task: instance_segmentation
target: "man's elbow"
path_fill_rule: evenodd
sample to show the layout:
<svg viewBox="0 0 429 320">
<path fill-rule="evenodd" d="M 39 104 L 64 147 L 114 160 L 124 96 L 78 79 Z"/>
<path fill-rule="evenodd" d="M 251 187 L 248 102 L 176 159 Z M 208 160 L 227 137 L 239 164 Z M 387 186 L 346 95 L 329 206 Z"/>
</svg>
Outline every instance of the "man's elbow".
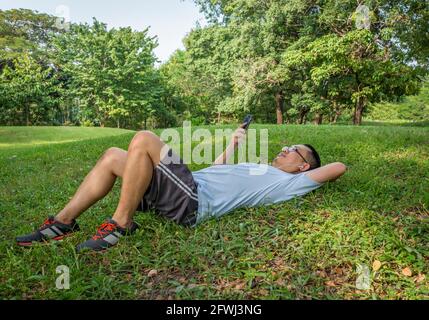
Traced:
<svg viewBox="0 0 429 320">
<path fill-rule="evenodd" d="M 336 166 L 337 165 L 339 171 L 343 174 L 347 171 L 347 167 L 344 163 L 338 162 L 336 162 Z"/>
<path fill-rule="evenodd" d="M 347 170 L 347 166 L 344 164 L 340 162 L 336 162 L 334 163 L 335 167 L 335 171 L 337 175 L 336 179 L 337 178 L 343 175 Z"/>
<path fill-rule="evenodd" d="M 331 163 L 328 165 L 330 170 L 330 176 L 327 180 L 332 182 L 336 180 L 340 177 L 346 172 L 347 168 L 348 167 L 344 164 L 340 162 L 334 162 L 336 163 Z"/>
</svg>

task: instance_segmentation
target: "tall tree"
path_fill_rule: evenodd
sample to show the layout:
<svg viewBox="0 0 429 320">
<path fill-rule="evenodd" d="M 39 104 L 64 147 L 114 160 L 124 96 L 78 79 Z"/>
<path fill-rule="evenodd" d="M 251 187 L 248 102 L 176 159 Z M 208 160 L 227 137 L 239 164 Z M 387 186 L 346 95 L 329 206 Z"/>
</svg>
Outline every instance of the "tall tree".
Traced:
<svg viewBox="0 0 429 320">
<path fill-rule="evenodd" d="M 58 18 L 50 15 L 27 9 L 12 9 L 10 10 L 0 10 L 0 72 L 7 63 L 11 65 L 13 60 L 23 54 L 30 54 L 35 60 L 44 65 L 50 64 L 46 60 L 47 52 L 50 48 L 52 37 L 63 32 L 62 26 L 58 23 Z"/>
<path fill-rule="evenodd" d="M 222 113 L 228 114 L 232 111 L 226 102 L 231 98 L 233 92 L 231 79 L 233 71 L 233 64 L 241 52 L 229 44 L 234 39 L 233 30 L 217 25 L 205 28 L 196 28 L 184 39 L 184 43 L 186 50 L 184 57 L 187 73 L 193 78 L 193 94 L 198 97 L 205 115 L 205 122 L 209 124 L 211 116 L 219 119 Z"/>
<path fill-rule="evenodd" d="M 70 77 L 70 89 L 74 97 L 78 99 L 82 114 L 91 117 L 102 126 L 106 125 L 107 121 L 114 120 L 120 128 L 120 121 L 132 117 L 135 123 L 144 124 L 150 116 L 162 109 L 160 102 L 160 95 L 162 90 L 158 75 L 154 67 L 155 57 L 153 51 L 157 44 L 156 39 L 148 36 L 148 30 L 137 32 L 127 28 L 114 29 L 108 30 L 106 25 L 94 19 L 93 25 L 72 25 L 70 31 L 56 38 L 54 42 L 57 67 Z"/>
<path fill-rule="evenodd" d="M 55 99 L 53 99 L 56 89 L 51 75 L 52 69 L 43 69 L 29 54 L 24 54 L 13 60 L 12 66 L 6 66 L 0 77 L 0 91 L 1 95 L 0 108 L 0 122 L 10 125 L 19 125 L 46 124 L 50 122 L 52 118 L 52 111 L 55 104 Z"/>
<path fill-rule="evenodd" d="M 383 100 L 396 99 L 404 95 L 416 93 L 418 88 L 418 79 L 415 70 L 407 64 L 393 61 L 386 58 L 383 51 L 376 45 L 373 34 L 368 29 L 349 32 L 343 36 L 333 34 L 322 37 L 310 43 L 305 47 L 298 50 L 287 51 L 283 58 L 283 62 L 287 67 L 296 69 L 305 66 L 310 78 L 311 83 L 310 87 L 319 91 L 315 98 L 331 102 L 332 107 L 339 103 L 344 103 L 343 99 L 350 100 L 354 106 L 354 124 L 360 124 L 365 107 L 369 104 Z M 351 94 L 345 97 L 344 93 Z"/>
<path fill-rule="evenodd" d="M 411 88 L 401 88 L 393 84 L 397 80 L 406 87 L 405 83 L 399 79 L 401 72 L 413 70 L 428 70 L 428 48 L 423 45 L 429 42 L 428 27 L 429 10 L 427 1 L 410 0 L 404 1 L 376 0 L 359 3 L 353 0 L 336 1 L 278 0 L 263 1 L 249 0 L 194 0 L 213 23 L 233 31 L 234 37 L 229 44 L 242 54 L 240 58 L 234 65 L 238 68 L 238 72 L 233 72 L 236 92 L 233 97 L 242 96 L 253 97 L 243 102 L 254 100 L 262 94 L 272 94 L 275 102 L 278 123 L 283 122 L 282 115 L 285 110 L 285 104 L 291 104 L 290 96 L 297 93 L 308 94 L 300 88 L 303 82 L 315 77 L 308 73 L 306 77 L 285 72 L 283 60 L 285 52 L 293 50 L 296 45 L 317 52 L 312 42 L 323 48 L 323 43 L 317 40 L 322 37 L 324 42 L 333 38 L 343 43 L 351 39 L 363 46 L 353 48 L 355 64 L 366 63 L 364 72 L 355 72 L 355 83 L 348 78 L 333 74 L 319 83 L 314 82 L 311 92 L 317 92 L 315 99 L 325 101 L 336 96 L 331 107 L 354 105 L 354 123 L 359 124 L 367 103 L 378 99 L 381 93 L 393 99 L 402 94 L 412 92 Z M 325 59 L 313 60 L 324 65 L 313 64 L 312 67 L 329 70 L 337 67 Z M 381 84 L 374 77 L 387 76 L 390 82 L 381 90 L 372 87 Z M 380 51 L 383 55 L 383 61 L 390 61 L 382 65 L 386 68 L 383 72 L 377 64 L 380 60 Z M 358 35 L 371 40 L 371 44 L 364 42 Z M 410 80 L 415 80 L 416 72 L 410 72 Z M 356 33 L 357 29 L 363 29 L 368 33 Z M 375 73 L 371 80 L 365 73 Z M 370 55 L 363 50 L 370 48 Z M 348 92 L 338 92 L 339 88 Z M 302 82 L 296 86 L 296 81 Z"/>
</svg>

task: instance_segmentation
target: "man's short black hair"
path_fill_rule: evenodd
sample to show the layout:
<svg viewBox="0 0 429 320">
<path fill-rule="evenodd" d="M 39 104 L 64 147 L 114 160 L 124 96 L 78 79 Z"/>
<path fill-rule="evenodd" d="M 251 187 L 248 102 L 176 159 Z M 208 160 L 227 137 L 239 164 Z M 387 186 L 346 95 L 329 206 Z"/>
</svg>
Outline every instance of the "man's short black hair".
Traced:
<svg viewBox="0 0 429 320">
<path fill-rule="evenodd" d="M 311 158 L 310 163 L 310 169 L 315 169 L 320 167 L 321 165 L 320 157 L 318 153 L 315 149 L 314 147 L 309 144 L 302 144 L 307 147 L 311 150 L 312 155 L 311 153 L 312 160 Z"/>
</svg>

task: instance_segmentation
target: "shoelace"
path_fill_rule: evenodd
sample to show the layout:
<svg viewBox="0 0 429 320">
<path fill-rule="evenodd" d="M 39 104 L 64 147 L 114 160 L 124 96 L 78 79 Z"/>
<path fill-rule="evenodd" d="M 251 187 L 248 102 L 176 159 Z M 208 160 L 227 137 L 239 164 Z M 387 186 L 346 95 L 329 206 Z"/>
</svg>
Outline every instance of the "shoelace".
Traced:
<svg viewBox="0 0 429 320">
<path fill-rule="evenodd" d="M 105 235 L 112 231 L 113 231 L 118 227 L 114 224 L 109 222 L 106 222 L 102 224 L 97 231 L 96 235 L 92 237 L 95 241 L 96 240 L 100 239 Z"/>
<path fill-rule="evenodd" d="M 55 220 L 54 219 L 50 217 L 51 218 L 46 219 L 43 223 L 41 227 L 42 228 L 46 227 L 55 223 Z"/>
</svg>

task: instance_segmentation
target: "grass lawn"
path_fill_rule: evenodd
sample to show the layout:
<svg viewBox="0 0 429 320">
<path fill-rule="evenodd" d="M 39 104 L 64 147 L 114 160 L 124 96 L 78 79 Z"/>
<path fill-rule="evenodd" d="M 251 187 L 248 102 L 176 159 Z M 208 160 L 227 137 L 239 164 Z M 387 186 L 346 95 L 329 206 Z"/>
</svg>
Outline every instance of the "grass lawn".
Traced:
<svg viewBox="0 0 429 320">
<path fill-rule="evenodd" d="M 27 127 L 23 126 L 11 127 L 0 127 L 0 151 L 6 148 L 15 148 L 28 147 L 38 145 L 43 145 L 55 143 L 64 143 L 109 136 L 119 135 L 133 131 L 113 128 L 101 128 L 89 127 L 85 128 L 75 127 Z"/>
<path fill-rule="evenodd" d="M 396 126 L 274 126 L 252 124 L 252 128 L 269 128 L 270 160 L 284 144 L 310 143 L 318 149 L 323 163 L 341 161 L 349 167 L 347 173 L 336 182 L 328 183 L 303 197 L 273 206 L 237 210 L 217 220 L 208 221 L 193 229 L 184 228 L 150 213 L 138 213 L 134 219 L 143 227 L 135 235 L 121 239 L 119 245 L 104 253 L 75 254 L 74 246 L 92 236 L 102 221 L 111 216 L 118 202 L 121 180 L 117 181 L 111 193 L 83 214 L 79 220 L 81 231 L 61 242 L 21 249 L 14 244 L 14 237 L 31 231 L 42 223 L 45 217 L 61 210 L 103 152 L 112 145 L 126 149 L 134 133 L 112 129 L 86 128 L 46 128 L 39 132 L 36 128 L 18 129 L 0 126 L 0 298 L 7 299 L 231 299 L 429 299 L 429 128 Z M 70 268 L 70 290 L 56 290 L 56 267 L 64 264 Z M 368 290 L 357 290 L 356 285 L 358 265 L 366 265 L 370 271 L 372 287 Z M 191 170 L 200 169 L 203 165 L 190 165 Z M 89 136 L 97 139 L 82 140 Z"/>
</svg>

